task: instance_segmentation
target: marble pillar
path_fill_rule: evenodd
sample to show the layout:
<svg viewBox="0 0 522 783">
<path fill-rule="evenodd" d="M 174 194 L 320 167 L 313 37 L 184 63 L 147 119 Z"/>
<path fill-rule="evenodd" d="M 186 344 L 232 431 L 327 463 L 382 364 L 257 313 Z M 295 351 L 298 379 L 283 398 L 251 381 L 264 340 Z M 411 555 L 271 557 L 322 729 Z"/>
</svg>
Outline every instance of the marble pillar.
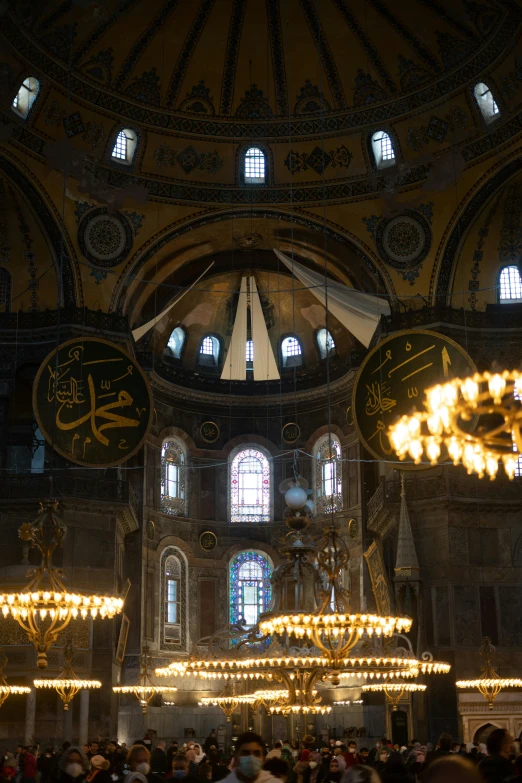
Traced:
<svg viewBox="0 0 522 783">
<path fill-rule="evenodd" d="M 27 696 L 26 701 L 25 737 L 24 744 L 29 745 L 33 744 L 34 740 L 35 730 L 36 700 L 36 690 L 33 688 Z"/>
<path fill-rule="evenodd" d="M 89 689 L 85 689 L 80 692 L 80 705 L 79 728 L 79 744 L 80 746 L 87 743 L 89 738 L 89 733 L 88 729 L 89 723 Z"/>
</svg>

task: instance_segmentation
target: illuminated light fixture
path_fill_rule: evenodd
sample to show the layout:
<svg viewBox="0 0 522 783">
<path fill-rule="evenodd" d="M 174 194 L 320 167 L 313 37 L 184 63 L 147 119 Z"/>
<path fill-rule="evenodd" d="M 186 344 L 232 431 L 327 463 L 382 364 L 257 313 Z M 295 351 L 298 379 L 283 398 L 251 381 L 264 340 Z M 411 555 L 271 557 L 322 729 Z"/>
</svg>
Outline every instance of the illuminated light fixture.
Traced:
<svg viewBox="0 0 522 783">
<path fill-rule="evenodd" d="M 40 502 L 40 512 L 35 522 L 22 524 L 19 530 L 20 538 L 39 550 L 42 558 L 40 565 L 33 570 L 30 582 L 22 592 L 0 594 L 0 616 L 6 618 L 10 616 L 14 618 L 25 632 L 37 651 L 37 668 L 47 668 L 47 651 L 74 618 L 84 619 L 112 617 L 122 611 L 123 599 L 118 597 L 94 594 L 74 593 L 67 590 L 62 580 L 63 574 L 53 565 L 52 556 L 55 549 L 62 546 L 66 531 L 66 527 L 56 513 L 59 501 L 47 500 Z"/>
<path fill-rule="evenodd" d="M 8 663 L 7 657 L 3 651 L 0 651 L 0 707 L 4 704 L 9 695 L 25 695 L 30 693 L 30 688 L 26 686 L 21 686 L 9 685 L 4 675 L 4 669 Z"/>
<path fill-rule="evenodd" d="M 64 649 L 64 653 L 65 665 L 63 671 L 59 674 L 57 678 L 36 679 L 33 683 L 36 689 L 41 689 L 46 688 L 56 690 L 62 700 L 64 707 L 64 711 L 68 711 L 69 705 L 74 697 L 80 690 L 89 689 L 97 689 L 101 688 L 102 682 L 94 680 L 79 679 L 72 669 L 73 649 L 69 639 Z"/>
<path fill-rule="evenodd" d="M 335 701 L 333 702 L 334 706 L 346 706 L 362 704 L 364 703 L 363 699 L 358 699 L 353 701 L 347 700 Z"/>
<path fill-rule="evenodd" d="M 455 466 L 461 462 L 469 474 L 475 473 L 481 478 L 486 474 L 494 481 L 501 462 L 510 480 L 515 476 L 518 457 L 517 452 L 522 454 L 522 373 L 507 370 L 501 373 L 477 373 L 463 380 L 457 378 L 442 385 L 438 385 L 426 390 L 425 412 L 416 412 L 410 416 L 402 416 L 389 430 L 388 434 L 392 447 L 401 460 L 409 456 L 418 465 L 425 453 L 432 465 L 437 465 L 444 447 Z M 473 419 L 477 420 L 473 432 L 468 431 L 466 427 Z"/>
<path fill-rule="evenodd" d="M 148 645 L 145 645 L 139 658 L 140 674 L 140 682 L 137 684 L 118 686 L 113 686 L 112 691 L 117 694 L 132 694 L 136 696 L 142 708 L 142 713 L 146 715 L 148 706 L 154 696 L 158 694 L 176 692 L 177 688 L 173 686 L 164 686 L 154 685 L 151 680 L 152 660 Z"/>
<path fill-rule="evenodd" d="M 203 697 L 199 703 L 202 706 L 218 706 L 222 711 L 226 718 L 226 722 L 230 722 L 232 716 L 241 704 L 255 704 L 257 700 L 254 695 L 239 695 L 235 693 L 235 684 L 231 683 L 226 685 L 225 689 L 222 694 L 216 697 Z"/>
<path fill-rule="evenodd" d="M 426 691 L 427 687 L 426 685 L 418 683 L 381 683 L 377 684 L 362 685 L 362 690 L 366 692 L 373 691 L 384 692 L 387 700 L 392 704 L 392 711 L 397 711 L 399 702 L 405 693 L 422 692 Z"/>
<path fill-rule="evenodd" d="M 501 678 L 492 665 L 492 660 L 495 653 L 495 649 L 489 637 L 484 637 L 480 652 L 484 660 L 484 665 L 482 669 L 480 678 L 471 680 L 460 680 L 456 682 L 457 688 L 464 689 L 477 689 L 488 703 L 488 710 L 494 710 L 494 701 L 502 689 L 515 688 L 522 687 L 522 679 L 516 678 Z"/>
</svg>

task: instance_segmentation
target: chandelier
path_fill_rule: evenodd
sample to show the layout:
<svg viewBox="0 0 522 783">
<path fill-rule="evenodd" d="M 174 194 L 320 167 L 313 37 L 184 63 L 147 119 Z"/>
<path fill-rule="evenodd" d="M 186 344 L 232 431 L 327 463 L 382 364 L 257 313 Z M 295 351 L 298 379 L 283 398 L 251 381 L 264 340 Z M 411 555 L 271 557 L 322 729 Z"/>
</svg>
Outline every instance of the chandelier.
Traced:
<svg viewBox="0 0 522 783">
<path fill-rule="evenodd" d="M 0 707 L 4 704 L 9 695 L 17 695 L 30 693 L 30 687 L 22 686 L 9 685 L 4 675 L 4 669 L 8 663 L 8 659 L 4 652 L 0 650 Z"/>
<path fill-rule="evenodd" d="M 67 590 L 63 581 L 63 571 L 53 565 L 52 558 L 55 548 L 62 547 L 67 528 L 57 514 L 58 501 L 48 500 L 40 502 L 40 512 L 34 523 L 23 523 L 19 529 L 19 537 L 41 552 L 41 564 L 30 573 L 31 578 L 26 588 L 18 593 L 0 594 L 0 610 L 4 619 L 10 615 L 17 621 L 35 647 L 37 654 L 37 668 L 47 668 L 47 653 L 50 646 L 55 643 L 59 635 L 69 624 L 73 618 L 81 618 L 112 617 L 123 610 L 123 600 L 118 597 L 94 594 L 74 593 Z"/>
<path fill-rule="evenodd" d="M 101 688 L 102 682 L 95 680 L 79 679 L 72 668 L 73 650 L 72 644 L 69 639 L 64 648 L 64 655 L 65 665 L 63 671 L 55 678 L 36 679 L 33 683 L 36 689 L 45 688 L 56 690 L 62 701 L 64 706 L 64 711 L 68 711 L 69 705 L 74 697 L 80 690 L 89 689 L 97 689 Z"/>
<path fill-rule="evenodd" d="M 494 701 L 503 688 L 507 688 L 522 687 L 522 679 L 514 678 L 501 678 L 492 665 L 492 660 L 495 653 L 495 649 L 489 637 L 484 637 L 480 650 L 480 653 L 484 660 L 484 664 L 482 669 L 480 678 L 471 680 L 460 680 L 456 682 L 457 688 L 463 689 L 476 688 L 487 701 L 489 710 L 494 710 Z"/>
<path fill-rule="evenodd" d="M 426 691 L 427 687 L 425 684 L 415 683 L 383 683 L 363 685 L 362 690 L 366 692 L 371 691 L 379 691 L 384 692 L 388 702 L 392 704 L 392 711 L 397 711 L 399 702 L 405 693 L 422 692 Z"/>
<path fill-rule="evenodd" d="M 478 373 L 463 380 L 457 378 L 442 385 L 438 385 L 426 390 L 425 411 L 402 417 L 389 429 L 390 444 L 402 461 L 408 454 L 417 465 L 425 453 L 433 466 L 438 462 L 444 448 L 455 465 L 462 463 L 469 474 L 476 473 L 481 478 L 486 474 L 494 481 L 501 462 L 509 479 L 513 479 L 517 466 L 517 452 L 522 454 L 522 374 L 515 371 L 505 371 L 497 374 Z M 474 424 L 472 432 L 470 423 Z"/>
<path fill-rule="evenodd" d="M 225 715 L 227 724 L 231 721 L 231 718 L 241 704 L 255 704 L 256 700 L 255 696 L 251 695 L 237 695 L 235 689 L 235 683 L 231 682 L 226 685 L 222 695 L 215 697 L 202 697 L 200 703 L 203 706 L 218 706 Z"/>
<path fill-rule="evenodd" d="M 119 686 L 113 686 L 113 692 L 119 694 L 132 694 L 136 696 L 142 708 L 142 713 L 146 715 L 148 706 L 155 695 L 165 693 L 173 693 L 177 691 L 177 688 L 172 686 L 161 686 L 153 684 L 151 680 L 152 666 L 152 658 L 148 645 L 145 645 L 139 659 L 140 675 L 138 684 Z"/>
</svg>

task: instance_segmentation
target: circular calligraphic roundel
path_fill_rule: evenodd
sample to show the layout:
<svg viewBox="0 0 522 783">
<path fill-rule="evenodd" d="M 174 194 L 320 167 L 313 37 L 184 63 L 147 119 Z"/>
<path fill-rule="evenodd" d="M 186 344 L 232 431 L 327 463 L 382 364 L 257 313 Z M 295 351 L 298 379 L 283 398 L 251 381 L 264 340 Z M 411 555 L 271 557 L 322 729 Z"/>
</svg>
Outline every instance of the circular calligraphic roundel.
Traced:
<svg viewBox="0 0 522 783">
<path fill-rule="evenodd" d="M 140 449 L 150 428 L 153 409 L 153 400 L 148 380 L 135 360 L 117 345 L 101 338 L 80 337 L 63 343 L 50 353 L 39 368 L 33 387 L 33 409 L 39 427 L 46 440 L 57 452 L 70 461 L 80 465 L 103 468 L 117 465 L 126 461 Z"/>
<path fill-rule="evenodd" d="M 210 531 L 205 531 L 199 535 L 199 541 L 201 548 L 205 551 L 211 551 L 215 549 L 218 542 L 217 537 L 214 532 Z"/>
<path fill-rule="evenodd" d="M 408 269 L 418 265 L 426 258 L 431 246 L 432 232 L 427 220 L 420 214 L 413 210 L 405 210 L 404 214 L 388 219 L 381 220 L 377 228 L 376 237 L 376 245 L 379 254 L 387 264 L 398 270 Z"/>
<path fill-rule="evenodd" d="M 436 332 L 425 330 L 408 330 L 398 332 L 383 340 L 368 353 L 360 368 L 353 388 L 352 407 L 356 426 L 364 446 L 376 458 L 383 461 L 401 463 L 401 469 L 421 469 L 430 465 L 413 465 L 412 461 L 400 462 L 386 435 L 390 425 L 403 415 L 424 410 L 425 390 L 431 387 L 456 377 L 464 378 L 474 373 L 476 368 L 472 360 L 462 347 L 453 340 Z"/>
<path fill-rule="evenodd" d="M 90 262 L 99 267 L 108 268 L 114 267 L 125 259 L 131 250 L 133 242 L 133 236 L 132 229 L 128 220 L 121 212 L 109 215 L 105 207 L 100 207 L 87 213 L 80 222 L 78 230 L 78 241 L 82 253 Z"/>
</svg>

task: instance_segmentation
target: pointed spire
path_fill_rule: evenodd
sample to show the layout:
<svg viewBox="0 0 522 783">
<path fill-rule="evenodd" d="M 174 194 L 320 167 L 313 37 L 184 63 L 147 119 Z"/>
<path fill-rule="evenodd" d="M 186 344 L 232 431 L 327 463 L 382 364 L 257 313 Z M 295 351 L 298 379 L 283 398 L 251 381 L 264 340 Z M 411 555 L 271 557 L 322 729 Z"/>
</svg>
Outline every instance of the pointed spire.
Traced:
<svg viewBox="0 0 522 783">
<path fill-rule="evenodd" d="M 401 474 L 401 494 L 400 515 L 398 537 L 397 555 L 395 569 L 395 577 L 418 575 L 419 567 L 409 516 L 406 500 L 405 483 L 404 474 Z"/>
</svg>

